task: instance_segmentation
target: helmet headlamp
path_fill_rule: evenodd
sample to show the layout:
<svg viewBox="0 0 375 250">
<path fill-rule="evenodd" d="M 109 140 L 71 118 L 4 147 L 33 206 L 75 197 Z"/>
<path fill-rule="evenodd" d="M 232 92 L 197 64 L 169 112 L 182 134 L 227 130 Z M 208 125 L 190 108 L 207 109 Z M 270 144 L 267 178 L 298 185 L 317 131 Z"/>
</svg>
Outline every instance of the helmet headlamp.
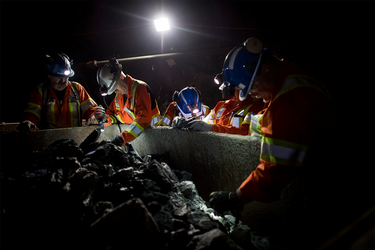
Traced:
<svg viewBox="0 0 375 250">
<path fill-rule="evenodd" d="M 106 86 L 105 85 L 101 85 L 100 89 L 99 89 L 101 96 L 107 96 L 108 94 L 108 90 Z"/>
</svg>

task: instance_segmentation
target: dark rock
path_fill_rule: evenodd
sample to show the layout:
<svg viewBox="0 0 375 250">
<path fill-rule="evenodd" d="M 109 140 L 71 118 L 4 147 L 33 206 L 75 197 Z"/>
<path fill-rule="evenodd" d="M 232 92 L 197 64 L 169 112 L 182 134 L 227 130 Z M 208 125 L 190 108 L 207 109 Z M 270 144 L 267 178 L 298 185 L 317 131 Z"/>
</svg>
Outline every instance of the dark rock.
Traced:
<svg viewBox="0 0 375 250">
<path fill-rule="evenodd" d="M 93 163 L 97 164 L 98 166 L 107 164 L 107 165 L 111 164 L 114 170 L 117 171 L 122 168 L 130 167 L 131 165 L 129 158 L 124 151 L 123 151 L 117 146 L 111 143 L 106 143 L 102 141 L 96 149 L 86 154 L 84 159 L 82 160 L 82 164 Z"/>
<path fill-rule="evenodd" d="M 94 163 L 89 163 L 82 166 L 82 167 L 95 172 L 99 175 L 98 176 L 102 177 L 106 180 L 108 180 L 108 178 L 112 176 L 115 172 L 111 164 L 107 164 L 101 165 L 103 164 L 98 165 Z"/>
<path fill-rule="evenodd" d="M 161 232 L 167 231 L 169 232 L 173 231 L 173 216 L 169 213 L 165 211 L 158 211 L 153 217 L 155 221 L 158 225 Z"/>
<path fill-rule="evenodd" d="M 95 221 L 103 216 L 114 209 L 112 202 L 108 201 L 100 201 L 96 203 L 93 208 L 93 213 L 95 217 L 92 219 Z"/>
<path fill-rule="evenodd" d="M 238 250 L 238 248 L 233 240 L 230 239 L 225 233 L 218 229 L 214 229 L 212 230 L 207 232 L 203 234 L 194 236 L 190 242 L 188 243 L 187 248 L 189 250 L 229 250 L 233 249 L 234 250 Z"/>
<path fill-rule="evenodd" d="M 148 209 L 151 214 L 154 215 L 159 211 L 162 209 L 162 205 L 156 201 L 152 201 L 148 203 L 147 206 Z"/>
<path fill-rule="evenodd" d="M 189 212 L 191 213 L 187 213 L 187 221 L 195 226 L 195 227 L 200 229 L 205 232 L 214 229 L 219 228 L 219 224 L 218 223 L 211 220 L 211 219 L 208 215 L 201 212 Z"/>
<path fill-rule="evenodd" d="M 174 173 L 166 163 L 160 163 L 154 160 L 147 165 L 147 166 L 144 170 L 145 176 L 150 179 L 155 181 L 157 184 L 162 190 L 162 191 L 167 192 L 171 190 L 174 186 L 179 181 L 177 177 Z"/>
<path fill-rule="evenodd" d="M 96 247 L 96 249 L 105 249 L 106 246 L 112 246 L 119 247 L 119 249 L 125 249 L 133 246 L 137 246 L 137 249 L 161 249 L 161 241 L 157 238 L 161 235 L 157 224 L 141 200 L 137 198 L 134 198 L 118 206 L 95 222 L 89 227 L 91 228 L 90 233 L 91 237 L 88 243 L 88 250 L 91 245 Z"/>
<path fill-rule="evenodd" d="M 190 181 L 192 177 L 192 174 L 186 171 L 182 170 L 177 170 L 173 169 L 173 171 L 178 178 L 180 182 L 185 181 Z"/>
<path fill-rule="evenodd" d="M 99 178 L 96 172 L 88 170 L 84 168 L 81 168 L 76 171 L 76 173 L 71 176 L 68 180 L 63 189 L 69 193 L 74 199 L 78 199 L 80 201 L 86 206 L 92 206 L 92 196 L 94 192 L 96 184 Z"/>
</svg>

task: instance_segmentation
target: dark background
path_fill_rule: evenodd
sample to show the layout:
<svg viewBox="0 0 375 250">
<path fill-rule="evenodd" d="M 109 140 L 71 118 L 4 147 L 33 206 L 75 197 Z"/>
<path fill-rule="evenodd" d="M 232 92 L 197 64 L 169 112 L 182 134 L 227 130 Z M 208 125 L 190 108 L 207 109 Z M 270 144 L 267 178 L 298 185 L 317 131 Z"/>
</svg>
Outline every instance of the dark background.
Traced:
<svg viewBox="0 0 375 250">
<path fill-rule="evenodd" d="M 373 92 L 374 4 L 370 2 L 262 2 L 237 1 L 157 1 L 50 1 L 1 1 L 1 79 L 1 111 L 0 122 L 18 122 L 33 88 L 44 81 L 46 77 L 39 65 L 41 55 L 57 52 L 65 53 L 74 60 L 73 68 L 77 74 L 70 80 L 75 80 L 84 85 L 96 101 L 100 103 L 95 78 L 95 71 L 89 72 L 92 78 L 85 81 L 81 79 L 79 65 L 94 60 L 107 60 L 114 55 L 120 58 L 175 52 L 186 52 L 203 51 L 214 48 L 232 48 L 252 36 L 257 36 L 263 40 L 266 45 L 279 51 L 287 58 L 304 67 L 329 89 L 334 97 L 349 116 L 366 110 L 365 115 L 373 114 Z M 209 70 L 201 69 L 209 81 L 205 83 L 214 89 L 210 92 L 203 92 L 202 97 L 211 108 L 220 100 L 220 93 L 213 84 L 212 77 L 221 70 L 221 64 L 229 49 L 214 58 L 218 61 Z M 162 91 L 168 96 L 181 88 L 162 87 L 162 80 L 152 77 L 141 78 L 142 65 L 135 61 L 130 61 L 126 64 L 137 69 L 126 73 L 147 82 L 155 92 Z M 162 13 L 169 17 L 172 29 L 162 34 L 156 31 L 152 20 Z M 205 90 L 197 82 L 192 82 Z M 372 117 L 366 123 L 374 121 Z"/>
</svg>

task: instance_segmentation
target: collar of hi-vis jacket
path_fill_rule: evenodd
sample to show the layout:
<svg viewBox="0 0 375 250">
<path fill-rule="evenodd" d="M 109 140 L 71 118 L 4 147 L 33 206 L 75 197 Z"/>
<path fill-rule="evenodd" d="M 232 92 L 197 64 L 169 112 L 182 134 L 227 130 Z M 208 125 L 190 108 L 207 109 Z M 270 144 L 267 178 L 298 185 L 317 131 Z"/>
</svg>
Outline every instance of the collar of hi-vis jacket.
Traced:
<svg viewBox="0 0 375 250">
<path fill-rule="evenodd" d="M 289 75 L 299 75 L 310 76 L 310 74 L 306 71 L 301 68 L 297 65 L 293 63 L 286 61 L 284 62 L 282 62 L 279 76 L 276 82 L 275 87 L 275 91 L 272 95 L 271 101 L 272 100 L 273 101 L 276 96 L 281 90 L 281 89 L 283 86 L 284 82 L 288 76 Z"/>
</svg>

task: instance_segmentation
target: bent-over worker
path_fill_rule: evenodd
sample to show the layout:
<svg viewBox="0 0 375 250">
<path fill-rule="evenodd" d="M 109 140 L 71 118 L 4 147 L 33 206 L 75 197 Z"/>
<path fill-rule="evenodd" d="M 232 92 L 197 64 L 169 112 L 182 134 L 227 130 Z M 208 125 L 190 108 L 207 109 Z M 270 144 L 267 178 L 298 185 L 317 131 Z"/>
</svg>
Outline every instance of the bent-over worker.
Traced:
<svg viewBox="0 0 375 250">
<path fill-rule="evenodd" d="M 100 87 L 101 96 L 109 95 L 115 92 L 116 94 L 108 109 L 105 111 L 103 107 L 98 107 L 95 113 L 95 118 L 103 120 L 105 126 L 110 126 L 111 124 L 122 123 L 130 124 L 122 133 L 112 140 L 116 145 L 124 145 L 140 136 L 143 131 L 149 126 L 154 126 L 160 121 L 160 114 L 157 102 L 149 86 L 144 82 L 133 78 L 122 71 L 122 66 L 115 58 L 111 58 L 107 64 L 106 64 L 97 71 L 97 80 Z"/>
</svg>

